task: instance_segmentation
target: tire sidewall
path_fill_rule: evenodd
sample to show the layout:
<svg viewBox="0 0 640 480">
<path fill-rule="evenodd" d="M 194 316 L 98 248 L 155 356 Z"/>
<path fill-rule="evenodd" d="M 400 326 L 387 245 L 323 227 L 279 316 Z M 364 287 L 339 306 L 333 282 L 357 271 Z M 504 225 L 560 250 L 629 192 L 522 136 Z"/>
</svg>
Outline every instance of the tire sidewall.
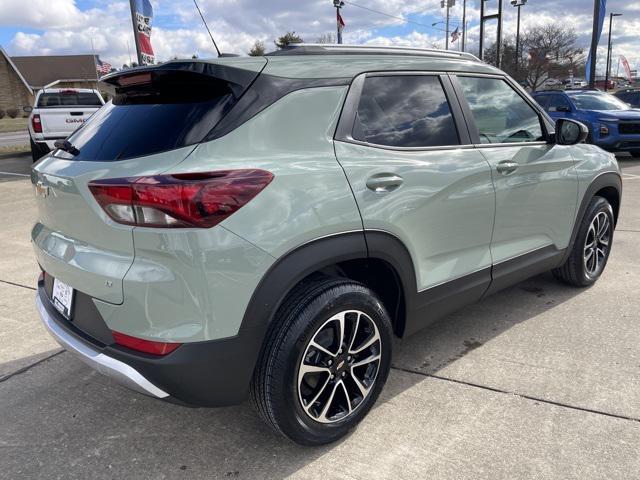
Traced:
<svg viewBox="0 0 640 480">
<path fill-rule="evenodd" d="M 338 439 L 343 436 L 363 419 L 372 407 L 385 383 L 390 369 L 392 343 L 390 321 L 388 315 L 381 302 L 365 287 L 354 283 L 336 287 L 317 296 L 306 305 L 290 327 L 291 334 L 284 339 L 285 344 L 281 350 L 287 353 L 284 362 L 285 367 L 279 372 L 274 372 L 280 386 L 279 396 L 284 402 L 278 402 L 278 408 L 273 410 L 283 432 L 291 437 L 293 432 L 296 441 L 300 441 L 300 437 L 304 438 L 303 442 L 309 444 L 324 444 Z M 381 359 L 374 387 L 354 413 L 343 420 L 327 424 L 314 421 L 304 411 L 299 401 L 297 380 L 299 366 L 309 341 L 319 328 L 332 316 L 344 310 L 359 310 L 365 313 L 376 323 L 381 339 Z M 338 290 L 338 295 L 331 297 Z"/>
</svg>

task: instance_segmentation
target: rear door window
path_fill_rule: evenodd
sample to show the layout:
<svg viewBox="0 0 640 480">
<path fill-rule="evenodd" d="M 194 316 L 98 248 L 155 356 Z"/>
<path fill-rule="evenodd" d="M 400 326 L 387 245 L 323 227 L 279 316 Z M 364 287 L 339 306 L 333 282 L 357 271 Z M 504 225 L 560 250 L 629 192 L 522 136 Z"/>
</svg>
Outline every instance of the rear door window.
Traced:
<svg viewBox="0 0 640 480">
<path fill-rule="evenodd" d="M 78 160 L 101 161 L 115 161 L 163 152 L 199 143 L 234 104 L 236 97 L 227 81 L 195 73 L 169 71 L 133 79 L 131 85 L 120 88 L 114 99 L 99 110 L 78 130 L 68 140 L 80 153 L 74 156 L 66 152 L 58 151 L 56 156 Z"/>
<path fill-rule="evenodd" d="M 549 107 L 550 99 L 550 95 L 536 95 L 538 96 L 534 96 L 534 98 L 539 105 L 546 111 L 548 111 Z"/>
<path fill-rule="evenodd" d="M 102 102 L 96 93 L 90 92 L 78 92 L 70 90 L 69 91 L 53 92 L 43 92 L 38 99 L 38 108 L 65 107 L 73 107 L 77 106 L 81 107 L 85 106 L 98 107 L 102 106 Z"/>
<path fill-rule="evenodd" d="M 541 124 L 541 120 L 536 110 L 523 99 L 505 80 L 499 78 L 458 76 L 458 80 L 474 117 L 480 138 L 482 144 L 533 142 L 545 140 Z"/>
<path fill-rule="evenodd" d="M 428 147 L 454 145 L 460 144 L 454 120 L 442 85 L 438 76 L 428 75 L 399 75 L 366 77 L 359 103 L 352 135 L 355 140 L 377 145 L 395 147 Z"/>
</svg>

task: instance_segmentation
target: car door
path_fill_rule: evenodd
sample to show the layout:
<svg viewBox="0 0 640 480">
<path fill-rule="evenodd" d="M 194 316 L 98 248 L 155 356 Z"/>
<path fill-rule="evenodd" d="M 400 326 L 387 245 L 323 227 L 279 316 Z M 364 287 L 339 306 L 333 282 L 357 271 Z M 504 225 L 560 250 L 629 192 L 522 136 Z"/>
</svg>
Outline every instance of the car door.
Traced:
<svg viewBox="0 0 640 480">
<path fill-rule="evenodd" d="M 569 243 L 577 207 L 578 181 L 573 158 L 569 147 L 548 143 L 549 131 L 553 127 L 527 97 L 503 76 L 490 76 L 457 75 L 452 81 L 460 99 L 463 111 L 469 125 L 471 138 L 490 164 L 496 193 L 496 216 L 491 245 L 491 252 L 494 264 L 492 290 L 547 269 L 555 267 Z"/>
<path fill-rule="evenodd" d="M 435 307 L 428 297 L 438 287 L 456 284 L 442 296 L 442 289 L 436 296 L 441 299 L 460 292 L 465 301 L 474 301 L 484 293 L 490 281 L 491 256 L 490 248 L 495 202 L 490 166 L 480 151 L 472 147 L 448 75 L 411 73 L 380 74 L 370 73 L 356 78 L 350 89 L 335 138 L 336 155 L 346 174 L 360 210 L 369 245 L 373 231 L 382 231 L 399 239 L 409 252 L 415 270 L 417 290 L 421 292 L 425 309 L 430 303 L 433 308 L 406 328 L 410 332 L 444 312 Z"/>
</svg>

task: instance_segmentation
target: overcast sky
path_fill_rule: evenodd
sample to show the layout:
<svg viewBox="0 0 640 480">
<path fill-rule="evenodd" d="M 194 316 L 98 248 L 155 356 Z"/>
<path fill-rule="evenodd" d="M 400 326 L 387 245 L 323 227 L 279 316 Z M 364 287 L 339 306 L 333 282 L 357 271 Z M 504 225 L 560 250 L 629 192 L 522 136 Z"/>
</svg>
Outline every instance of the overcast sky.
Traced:
<svg viewBox="0 0 640 480">
<path fill-rule="evenodd" d="M 0 0 L 0 44 L 12 55 L 92 53 L 92 46 L 101 59 L 118 66 L 129 61 L 128 48 L 134 48 L 128 1 L 68 0 Z M 198 0 L 218 44 L 224 52 L 246 53 L 256 39 L 264 41 L 269 50 L 273 45 L 273 39 L 284 32 L 294 30 L 308 42 L 314 42 L 322 34 L 335 32 L 335 11 L 330 0 Z M 344 42 L 444 48 L 443 24 L 431 25 L 444 19 L 444 10 L 440 8 L 440 0 L 349 0 L 341 12 L 346 24 Z M 202 57 L 214 56 L 214 49 L 191 0 L 151 0 L 155 14 L 153 25 L 152 41 L 158 60 L 195 55 Z M 588 49 L 591 31 L 593 2 L 589 0 L 530 0 L 522 10 L 522 29 L 556 21 L 567 28 L 573 28 L 579 36 L 579 45 Z M 640 61 L 640 0 L 608 0 L 608 12 L 623 13 L 622 17 L 614 18 L 614 70 L 619 55 L 626 55 L 634 70 Z M 477 54 L 479 0 L 467 0 L 468 50 Z M 516 33 L 516 9 L 505 0 L 505 34 Z M 461 23 L 463 0 L 457 0 L 451 11 L 453 28 Z M 604 64 L 608 26 L 607 20 L 600 44 L 600 60 Z M 497 0 L 487 1 L 488 10 L 497 8 Z"/>
</svg>

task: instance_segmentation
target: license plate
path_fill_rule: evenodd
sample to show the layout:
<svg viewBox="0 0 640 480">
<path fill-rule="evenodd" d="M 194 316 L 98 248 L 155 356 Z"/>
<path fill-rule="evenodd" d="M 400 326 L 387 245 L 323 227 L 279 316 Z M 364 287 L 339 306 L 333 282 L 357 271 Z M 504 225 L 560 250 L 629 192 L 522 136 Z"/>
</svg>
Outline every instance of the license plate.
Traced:
<svg viewBox="0 0 640 480">
<path fill-rule="evenodd" d="M 52 302 L 55 308 L 64 316 L 68 319 L 70 319 L 71 315 L 74 293 L 73 288 L 66 284 L 54 278 L 52 296 Z"/>
</svg>

